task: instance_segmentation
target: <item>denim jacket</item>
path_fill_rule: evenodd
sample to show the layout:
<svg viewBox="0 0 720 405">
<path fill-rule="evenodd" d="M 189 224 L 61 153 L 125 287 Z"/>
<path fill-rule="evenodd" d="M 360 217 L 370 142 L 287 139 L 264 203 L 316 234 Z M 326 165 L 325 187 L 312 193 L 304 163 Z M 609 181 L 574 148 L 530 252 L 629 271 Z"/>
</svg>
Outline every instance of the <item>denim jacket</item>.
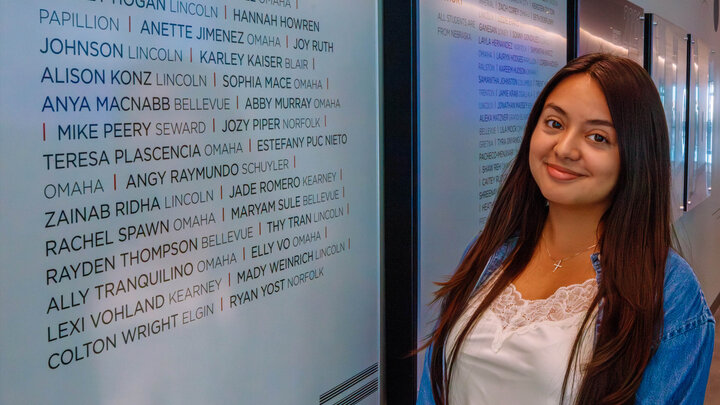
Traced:
<svg viewBox="0 0 720 405">
<path fill-rule="evenodd" d="M 692 270 L 685 260 L 671 249 L 666 262 L 663 298 L 664 317 L 663 330 L 658 349 L 644 371 L 641 384 L 636 394 L 636 404 L 703 404 L 713 352 L 715 321 L 710 311 L 698 282 Z M 499 267 L 514 247 L 518 238 L 512 238 L 492 255 L 480 276 L 476 289 L 482 285 Z M 429 374 L 431 346 L 426 351 L 423 371 L 416 405 L 434 405 Z M 591 258 L 598 283 L 600 282 L 601 270 L 598 254 L 593 254 Z"/>
</svg>

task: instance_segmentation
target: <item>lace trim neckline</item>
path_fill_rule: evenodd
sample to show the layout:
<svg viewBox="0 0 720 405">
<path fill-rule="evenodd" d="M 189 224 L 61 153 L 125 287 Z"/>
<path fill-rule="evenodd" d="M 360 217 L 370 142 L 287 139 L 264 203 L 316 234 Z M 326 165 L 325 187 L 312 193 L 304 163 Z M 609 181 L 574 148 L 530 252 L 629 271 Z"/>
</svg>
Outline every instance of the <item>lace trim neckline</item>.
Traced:
<svg viewBox="0 0 720 405">
<path fill-rule="evenodd" d="M 546 301 L 552 299 L 556 294 L 579 287 L 584 288 L 589 284 L 590 285 L 596 286 L 596 278 L 589 278 L 581 283 L 572 284 L 570 285 L 562 286 L 557 289 L 549 296 L 545 298 L 537 299 L 527 299 L 523 297 L 521 292 L 517 290 L 517 289 L 513 282 L 509 284 L 508 288 L 511 288 L 513 294 L 516 294 L 519 299 L 523 301 L 530 302 Z"/>
<path fill-rule="evenodd" d="M 589 278 L 585 282 L 560 287 L 547 298 L 532 300 L 525 299 L 512 282 L 499 294 L 479 321 L 497 325 L 491 348 L 494 352 L 498 352 L 505 341 L 514 334 L 523 334 L 544 325 L 551 325 L 557 327 L 566 327 L 579 324 L 582 316 L 586 313 L 597 291 L 597 284 L 595 278 Z M 487 294 L 498 277 L 494 277 L 477 294 L 466 314 L 470 316 Z"/>
</svg>

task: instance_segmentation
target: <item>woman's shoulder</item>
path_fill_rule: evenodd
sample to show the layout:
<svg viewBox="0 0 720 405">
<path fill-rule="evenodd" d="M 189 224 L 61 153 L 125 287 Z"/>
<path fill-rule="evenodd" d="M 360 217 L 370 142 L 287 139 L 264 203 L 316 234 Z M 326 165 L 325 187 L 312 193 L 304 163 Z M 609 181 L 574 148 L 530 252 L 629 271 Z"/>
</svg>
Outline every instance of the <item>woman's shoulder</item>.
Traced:
<svg viewBox="0 0 720 405">
<path fill-rule="evenodd" d="M 664 302 L 664 323 L 662 340 L 670 339 L 714 320 L 697 278 L 689 264 L 674 250 L 670 249 L 666 262 L 663 296 Z"/>
</svg>

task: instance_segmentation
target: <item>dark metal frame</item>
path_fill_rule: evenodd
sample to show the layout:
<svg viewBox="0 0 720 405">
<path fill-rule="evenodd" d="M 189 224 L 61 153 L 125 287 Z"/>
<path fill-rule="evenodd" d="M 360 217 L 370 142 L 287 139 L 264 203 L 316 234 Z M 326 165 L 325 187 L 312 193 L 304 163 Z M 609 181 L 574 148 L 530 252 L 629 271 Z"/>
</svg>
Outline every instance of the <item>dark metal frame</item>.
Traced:
<svg viewBox="0 0 720 405">
<path fill-rule="evenodd" d="M 644 34 L 645 38 L 644 43 L 644 68 L 650 75 L 652 71 L 652 66 L 653 32 L 653 13 L 645 13 L 644 18 Z"/>
<path fill-rule="evenodd" d="M 417 228 L 418 224 L 417 207 L 417 72 L 417 3 L 413 1 L 383 1 L 382 6 L 383 69 L 384 165 L 384 260 L 385 270 L 384 297 L 385 346 L 384 361 L 386 397 L 387 404 L 413 404 L 417 393 L 417 358 L 412 353 L 417 344 Z"/>
<path fill-rule="evenodd" d="M 688 211 L 688 184 L 689 162 L 689 148 L 690 126 L 690 100 L 692 95 L 691 84 L 691 67 L 693 47 L 692 48 L 693 39 L 691 34 L 687 34 L 687 58 L 686 67 L 687 65 L 686 74 L 686 93 L 687 93 L 685 109 L 685 139 L 684 164 L 683 199 L 683 211 Z"/>
<path fill-rule="evenodd" d="M 567 0 L 567 7 L 567 60 L 568 62 L 574 59 L 578 56 L 579 28 L 578 15 L 578 6 L 579 0 Z"/>
</svg>

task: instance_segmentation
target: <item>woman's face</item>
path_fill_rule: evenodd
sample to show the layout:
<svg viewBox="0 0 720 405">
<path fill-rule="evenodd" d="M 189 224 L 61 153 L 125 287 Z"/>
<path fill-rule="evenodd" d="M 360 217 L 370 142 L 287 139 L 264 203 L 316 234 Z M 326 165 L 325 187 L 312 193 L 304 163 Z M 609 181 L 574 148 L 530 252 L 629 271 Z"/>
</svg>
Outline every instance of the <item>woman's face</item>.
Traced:
<svg viewBox="0 0 720 405">
<path fill-rule="evenodd" d="M 530 142 L 529 163 L 532 175 L 545 198 L 551 203 L 568 206 L 608 208 L 610 197 L 618 178 L 620 169 L 620 159 L 616 133 L 605 97 L 599 85 L 587 74 L 575 74 L 561 81 L 548 96 Z"/>
</svg>

